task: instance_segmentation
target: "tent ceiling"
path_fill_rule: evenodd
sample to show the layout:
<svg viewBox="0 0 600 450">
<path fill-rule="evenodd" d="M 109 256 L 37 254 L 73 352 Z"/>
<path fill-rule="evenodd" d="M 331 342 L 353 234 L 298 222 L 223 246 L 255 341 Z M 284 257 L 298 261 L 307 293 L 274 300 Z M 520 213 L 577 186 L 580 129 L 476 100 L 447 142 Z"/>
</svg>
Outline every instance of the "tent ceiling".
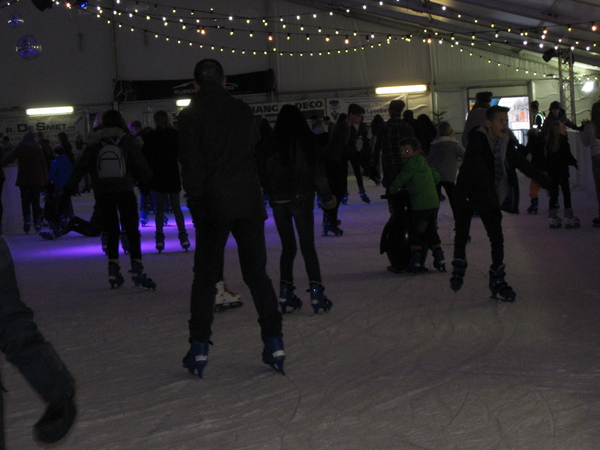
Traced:
<svg viewBox="0 0 600 450">
<path fill-rule="evenodd" d="M 394 36 L 421 38 L 431 37 L 433 41 L 458 42 L 462 45 L 468 45 L 533 61 L 540 61 L 544 52 L 554 47 L 564 50 L 572 49 L 579 72 L 600 71 L 600 0 L 517 0 L 511 1 L 487 0 L 441 0 L 434 2 L 427 0 L 391 0 L 362 2 L 338 0 L 323 1 L 311 0 L 292 0 L 290 2 L 349 16 L 362 21 L 389 27 Z M 596 32 L 591 29 L 596 23 L 599 27 Z"/>
</svg>

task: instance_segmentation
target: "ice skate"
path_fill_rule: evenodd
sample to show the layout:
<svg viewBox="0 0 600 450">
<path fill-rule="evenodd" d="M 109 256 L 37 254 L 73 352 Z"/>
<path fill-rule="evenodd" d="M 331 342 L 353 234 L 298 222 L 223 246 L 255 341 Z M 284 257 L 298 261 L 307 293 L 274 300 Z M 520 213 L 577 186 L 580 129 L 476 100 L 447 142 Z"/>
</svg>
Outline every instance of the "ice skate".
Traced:
<svg viewBox="0 0 600 450">
<path fill-rule="evenodd" d="M 119 238 L 120 238 L 121 246 L 124 253 L 127 254 L 129 253 L 129 240 L 127 235 L 125 231 L 121 231 Z"/>
<path fill-rule="evenodd" d="M 34 439 L 39 443 L 48 445 L 56 443 L 65 437 L 71 428 L 75 420 L 77 413 L 77 409 L 74 401 L 75 391 L 71 389 L 57 400 L 48 405 L 43 415 L 33 427 L 33 431 Z"/>
<path fill-rule="evenodd" d="M 528 214 L 538 214 L 538 210 L 539 200 L 537 197 L 531 199 L 531 203 L 527 210 Z"/>
<path fill-rule="evenodd" d="M 241 295 L 236 293 L 231 292 L 228 290 L 224 280 L 220 280 L 216 285 L 217 292 L 215 297 L 215 301 L 214 312 L 220 312 L 242 306 Z"/>
<path fill-rule="evenodd" d="M 598 217 L 594 219 L 593 219 L 592 223 L 593 227 L 598 227 L 596 228 L 600 227 L 600 216 Z"/>
<path fill-rule="evenodd" d="M 349 195 L 350 194 L 346 191 L 340 203 L 344 205 L 347 205 Z"/>
<path fill-rule="evenodd" d="M 548 215 L 549 223 L 549 227 L 552 229 L 560 228 L 562 225 L 562 220 L 557 214 L 558 209 L 550 209 Z"/>
<path fill-rule="evenodd" d="M 180 243 L 181 247 L 187 252 L 191 245 L 188 236 L 187 232 L 183 231 L 178 234 L 178 236 Z"/>
<path fill-rule="evenodd" d="M 332 303 L 324 294 L 324 288 L 322 284 L 316 283 L 311 283 L 309 289 L 311 301 L 311 305 L 313 309 L 315 314 L 318 314 L 321 309 L 325 312 L 327 312 L 332 308 Z"/>
<path fill-rule="evenodd" d="M 451 289 L 456 292 L 462 287 L 463 283 L 463 279 L 465 275 L 468 264 L 466 260 L 460 259 L 455 259 L 452 263 L 453 269 L 452 276 L 450 280 Z"/>
<path fill-rule="evenodd" d="M 23 229 L 26 234 L 28 234 L 31 229 L 31 219 L 29 216 L 25 216 L 24 218 L 24 222 Z"/>
<path fill-rule="evenodd" d="M 156 283 L 143 272 L 143 266 L 141 261 L 132 261 L 132 267 L 131 272 L 132 276 L 132 280 L 137 288 L 138 287 L 149 290 L 156 290 Z"/>
<path fill-rule="evenodd" d="M 140 210 L 140 224 L 143 228 L 144 227 L 147 225 L 148 221 L 148 211 L 146 211 L 142 210 L 141 212 Z"/>
<path fill-rule="evenodd" d="M 322 236 L 328 236 L 330 232 L 331 233 L 336 236 L 342 236 L 344 231 L 337 226 L 332 226 L 331 225 L 328 218 L 324 214 L 323 219 L 323 229 Z"/>
<path fill-rule="evenodd" d="M 183 359 L 183 367 L 187 369 L 190 373 L 202 378 L 203 374 L 203 371 L 207 365 L 209 348 L 209 343 L 201 343 L 191 339 L 191 346 L 187 353 Z"/>
<path fill-rule="evenodd" d="M 565 211 L 565 227 L 566 229 L 577 228 L 581 226 L 580 219 L 577 217 L 573 215 L 573 212 L 572 208 L 566 208 Z"/>
<path fill-rule="evenodd" d="M 290 313 L 300 310 L 302 306 L 302 302 L 294 293 L 295 287 L 290 283 L 284 282 L 280 282 L 280 288 L 279 303 L 283 314 Z"/>
<path fill-rule="evenodd" d="M 359 194 L 360 196 L 362 201 L 368 204 L 370 204 L 370 199 L 366 193 L 364 189 L 359 189 Z"/>
<path fill-rule="evenodd" d="M 422 253 L 421 248 L 411 249 L 411 255 L 409 264 L 408 271 L 415 275 L 421 272 Z"/>
<path fill-rule="evenodd" d="M 446 272 L 446 269 L 444 253 L 441 247 L 437 247 L 433 250 L 432 254 L 434 259 L 433 265 L 438 271 L 442 272 Z"/>
<path fill-rule="evenodd" d="M 285 376 L 284 367 L 285 355 L 283 341 L 281 337 L 277 337 L 275 338 L 267 338 L 264 342 L 264 346 L 262 354 L 262 359 L 265 364 L 267 364 Z"/>
<path fill-rule="evenodd" d="M 101 236 L 101 246 L 103 253 L 107 254 L 107 235 L 106 233 L 102 233 Z"/>
<path fill-rule="evenodd" d="M 42 223 L 41 218 L 36 218 L 34 222 L 34 229 L 38 234 L 42 229 Z"/>
<path fill-rule="evenodd" d="M 165 246 L 165 238 L 164 233 L 160 232 L 156 232 L 155 237 L 156 244 L 155 247 L 159 254 L 164 250 Z"/>
<path fill-rule="evenodd" d="M 120 271 L 120 267 L 117 263 L 113 262 L 109 262 L 108 268 L 109 278 L 109 282 L 111 286 L 111 289 L 115 289 L 121 287 L 124 283 L 124 279 Z"/>
<path fill-rule="evenodd" d="M 503 263 L 495 272 L 490 266 L 489 275 L 489 286 L 492 295 L 491 298 L 496 300 L 500 296 L 499 300 L 506 302 L 515 302 L 516 294 L 510 286 L 506 283 L 505 278 L 505 266 Z"/>
</svg>

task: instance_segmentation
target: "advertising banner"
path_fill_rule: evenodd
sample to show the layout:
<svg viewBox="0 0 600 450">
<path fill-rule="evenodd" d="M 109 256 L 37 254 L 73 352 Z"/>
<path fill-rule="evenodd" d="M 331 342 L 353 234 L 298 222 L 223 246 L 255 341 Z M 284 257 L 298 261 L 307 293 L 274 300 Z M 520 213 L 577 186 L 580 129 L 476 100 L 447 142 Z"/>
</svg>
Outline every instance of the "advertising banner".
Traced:
<svg viewBox="0 0 600 450">
<path fill-rule="evenodd" d="M 195 90 L 193 80 L 189 79 L 182 79 L 178 80 L 115 80 L 113 86 L 114 98 L 117 102 L 157 100 L 175 98 L 189 98 L 194 94 Z M 264 93 L 275 91 L 275 77 L 272 69 L 269 70 L 228 76 L 226 89 L 233 95 L 238 95 Z"/>
<path fill-rule="evenodd" d="M 83 138 L 86 132 L 85 118 L 83 114 L 71 114 L 69 115 L 35 116 L 27 116 L 0 118 L 0 133 L 9 136 L 12 143 L 15 144 L 19 142 L 27 131 L 44 132 L 44 138 L 49 139 L 52 145 L 57 145 L 58 141 L 57 134 L 65 131 L 74 147 L 78 134 Z"/>
</svg>

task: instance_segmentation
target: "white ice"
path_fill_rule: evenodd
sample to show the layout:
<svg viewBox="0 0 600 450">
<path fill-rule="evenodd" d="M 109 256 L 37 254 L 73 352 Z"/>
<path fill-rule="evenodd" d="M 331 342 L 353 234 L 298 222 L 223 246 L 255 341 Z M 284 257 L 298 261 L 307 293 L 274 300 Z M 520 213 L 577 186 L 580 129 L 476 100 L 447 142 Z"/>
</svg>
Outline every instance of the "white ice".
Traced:
<svg viewBox="0 0 600 450">
<path fill-rule="evenodd" d="M 86 238 L 72 233 L 54 242 L 20 233 L 5 236 L 13 254 L 23 300 L 34 309 L 39 327 L 52 343 L 77 379 L 78 419 L 72 432 L 58 448 L 66 450 L 242 450 L 533 449 L 578 450 L 598 448 L 600 437 L 600 301 L 598 271 L 600 230 L 590 225 L 598 210 L 595 195 L 578 188 L 573 192 L 575 213 L 582 219 L 582 228 L 550 230 L 547 224 L 547 194 L 541 194 L 540 215 L 526 215 L 528 184 L 522 181 L 521 215 L 504 215 L 507 279 L 518 294 L 514 305 L 490 300 L 487 280 L 491 249 L 480 221 L 474 218 L 468 252 L 469 266 L 463 289 L 455 294 L 449 287 L 450 274 L 433 271 L 416 277 L 387 272 L 387 257 L 379 254 L 380 233 L 389 216 L 386 202 L 379 198 L 384 189 L 365 182 L 372 204 L 361 203 L 355 183 L 351 178 L 349 204 L 340 208 L 344 237 L 320 237 L 321 211 L 316 212 L 316 240 L 326 292 L 334 305 L 330 313 L 314 315 L 308 302 L 307 280 L 300 254 L 295 267 L 297 292 L 306 302 L 301 312 L 284 316 L 286 376 L 277 373 L 261 362 L 261 344 L 256 312 L 241 277 L 234 242 L 228 244 L 225 272 L 229 289 L 243 295 L 244 307 L 216 315 L 209 361 L 202 380 L 190 375 L 180 363 L 187 349 L 187 326 L 193 255 L 180 250 L 174 225 L 166 228 L 167 242 L 163 254 L 154 251 L 154 226 L 141 228 L 146 273 L 159 284 L 155 293 L 133 288 L 128 276 L 122 289 L 109 290 L 107 263 L 98 238 Z M 45 407 L 12 366 L 2 362 L 8 450 L 36 449 L 30 429 Z M 278 286 L 279 239 L 271 216 L 266 224 L 268 272 Z M 441 206 L 439 224 L 448 266 L 452 258 L 452 221 L 447 200 Z M 76 213 L 88 219 L 94 197 L 90 194 L 74 198 Z M 128 268 L 128 260 L 122 256 L 122 266 Z"/>
</svg>

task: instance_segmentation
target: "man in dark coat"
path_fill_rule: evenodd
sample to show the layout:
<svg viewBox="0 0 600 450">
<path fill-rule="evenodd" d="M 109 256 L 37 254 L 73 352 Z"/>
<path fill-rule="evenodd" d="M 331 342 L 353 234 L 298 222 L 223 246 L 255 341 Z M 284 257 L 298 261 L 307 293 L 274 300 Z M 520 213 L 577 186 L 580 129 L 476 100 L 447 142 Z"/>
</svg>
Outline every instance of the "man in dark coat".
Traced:
<svg viewBox="0 0 600 450">
<path fill-rule="evenodd" d="M 74 401 L 74 380 L 50 343 L 46 341 L 33 320 L 33 312 L 21 301 L 15 273 L 14 264 L 8 247 L 4 239 L 0 237 L 0 348 L 7 360 L 16 367 L 32 387 L 48 405 L 47 410 L 34 427 L 34 436 L 40 443 L 49 444 L 57 442 L 65 436 L 75 420 L 76 412 Z M 0 450 L 4 450 L 5 446 L 3 418 L 2 396 L 0 394 Z"/>
<path fill-rule="evenodd" d="M 486 111 L 486 119 L 484 125 L 473 129 L 470 133 L 467 149 L 458 176 L 454 192 L 456 231 L 454 247 L 453 276 L 451 280 L 451 287 L 455 292 L 461 288 L 467 265 L 466 256 L 466 247 L 469 237 L 471 219 L 475 211 L 479 214 L 491 243 L 492 262 L 489 273 L 490 277 L 489 284 L 493 299 L 500 295 L 502 301 L 514 301 L 516 294 L 504 280 L 505 272 L 502 224 L 502 210 L 515 211 L 515 206 L 509 203 L 519 198 L 514 193 L 517 186 L 516 168 L 545 188 L 549 185 L 547 177 L 533 167 L 517 149 L 517 144 L 508 127 L 508 107 L 493 106 Z"/>
<path fill-rule="evenodd" d="M 189 371 L 201 377 L 207 362 L 208 346 L 210 341 L 216 286 L 223 271 L 225 246 L 230 232 L 236 240 L 243 279 L 249 287 L 258 313 L 262 339 L 264 343 L 263 361 L 283 372 L 284 353 L 282 337 L 281 314 L 278 308 L 278 299 L 266 270 L 266 249 L 264 233 L 264 222 L 267 217 L 254 155 L 258 135 L 252 111 L 249 105 L 231 96 L 225 88 L 226 80 L 221 63 L 212 59 L 204 59 L 195 66 L 194 81 L 197 91 L 190 103 L 179 115 L 179 156 L 182 167 L 183 186 L 188 195 L 188 206 L 193 218 L 196 234 L 196 243 L 189 326 L 191 348 L 182 363 Z"/>
</svg>

